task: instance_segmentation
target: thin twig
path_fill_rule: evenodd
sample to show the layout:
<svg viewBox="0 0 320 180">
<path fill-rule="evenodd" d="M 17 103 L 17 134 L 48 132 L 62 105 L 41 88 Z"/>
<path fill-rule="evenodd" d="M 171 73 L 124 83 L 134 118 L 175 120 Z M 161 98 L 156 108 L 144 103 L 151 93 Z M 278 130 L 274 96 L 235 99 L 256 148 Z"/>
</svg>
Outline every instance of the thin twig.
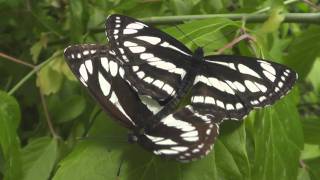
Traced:
<svg viewBox="0 0 320 180">
<path fill-rule="evenodd" d="M 315 4 L 312 2 L 308 0 L 301 0 L 315 10 L 319 11 L 320 9 L 320 7 Z"/>
<path fill-rule="evenodd" d="M 307 166 L 303 160 L 299 160 L 300 167 L 304 169 L 308 168 L 307 167 Z"/>
<path fill-rule="evenodd" d="M 268 14 L 261 14 L 243 13 L 239 13 L 237 14 L 218 14 L 196 15 L 190 15 L 172 16 L 150 17 L 140 19 L 143 21 L 150 24 L 158 24 L 181 23 L 185 21 L 196 20 L 214 18 L 227 18 L 233 20 L 242 20 L 244 17 L 248 23 L 257 22 L 263 22 L 270 17 L 269 16 Z M 319 24 L 320 22 L 320 13 L 288 13 L 284 14 L 284 18 L 285 16 L 284 22 L 306 23 L 310 23 Z"/>
<path fill-rule="evenodd" d="M 46 103 L 45 98 L 41 90 L 41 87 L 39 91 L 40 93 L 41 101 L 43 108 L 47 124 L 50 131 L 50 132 L 54 138 L 58 138 L 59 137 L 55 131 L 53 127 L 53 126 L 49 113 L 48 108 Z"/>
<path fill-rule="evenodd" d="M 4 53 L 0 52 L 0 57 L 7 59 L 16 63 L 24 65 L 31 68 L 35 68 L 35 65 L 33 65 L 29 63 L 23 61 L 14 57 L 8 55 Z"/>
<path fill-rule="evenodd" d="M 7 93 L 10 95 L 11 95 L 18 89 L 28 80 L 30 79 L 30 77 L 40 70 L 40 69 L 53 59 L 54 58 L 51 58 L 47 60 L 38 65 L 24 77 Z"/>
<path fill-rule="evenodd" d="M 237 21 L 240 20 L 245 19 L 247 23 L 259 23 L 263 22 L 269 18 L 269 14 L 261 14 L 243 13 L 240 13 L 236 14 L 216 14 L 196 15 L 192 15 L 170 16 L 165 16 L 153 17 L 141 18 L 140 20 L 148 24 L 154 25 L 169 24 L 179 24 L 184 22 L 185 21 L 198 20 L 214 18 L 226 18 Z M 285 18 L 283 22 L 296 23 L 319 24 L 320 24 L 320 13 L 285 13 L 284 16 Z M 103 28 L 92 28 L 89 32 L 96 33 L 100 33 L 105 31 L 105 29 Z"/>
<path fill-rule="evenodd" d="M 266 12 L 270 10 L 271 8 L 271 6 L 267 6 L 269 7 L 266 7 L 255 12 L 254 13 L 254 14 L 258 14 Z M 287 0 L 282 3 L 285 5 L 286 5 L 297 2 L 302 1 L 300 0 Z"/>
<path fill-rule="evenodd" d="M 246 33 L 244 34 L 243 34 L 239 36 L 234 39 L 229 43 L 224 46 L 225 47 L 220 48 L 217 52 L 217 54 L 221 54 L 223 52 L 227 49 L 231 48 L 236 44 L 245 39 L 249 39 L 250 40 L 255 41 L 255 38 L 250 35 Z"/>
</svg>

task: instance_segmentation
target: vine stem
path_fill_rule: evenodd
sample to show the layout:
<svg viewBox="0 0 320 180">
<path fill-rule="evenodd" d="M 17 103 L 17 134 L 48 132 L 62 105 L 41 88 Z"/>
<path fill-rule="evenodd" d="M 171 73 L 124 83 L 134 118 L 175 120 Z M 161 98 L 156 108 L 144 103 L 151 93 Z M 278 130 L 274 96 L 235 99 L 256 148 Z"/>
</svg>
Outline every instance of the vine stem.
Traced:
<svg viewBox="0 0 320 180">
<path fill-rule="evenodd" d="M 47 122 L 48 127 L 50 131 L 50 132 L 54 138 L 59 138 L 58 134 L 55 131 L 53 127 L 53 126 L 49 113 L 46 101 L 44 96 L 41 90 L 41 87 L 40 90 L 40 95 L 41 101 L 43 108 L 45 116 L 45 118 Z"/>
<path fill-rule="evenodd" d="M 269 18 L 271 16 L 268 14 L 259 14 L 255 12 L 256 13 L 247 13 L 225 14 L 216 14 L 196 15 L 192 15 L 170 16 L 150 17 L 144 18 L 140 18 L 140 20 L 148 24 L 154 25 L 169 24 L 177 24 L 185 22 L 183 21 L 198 20 L 214 18 L 227 18 L 233 20 L 241 20 L 245 19 L 247 23 L 259 23 L 263 22 Z M 295 23 L 320 24 L 320 13 L 284 13 L 285 20 L 282 22 Z M 105 31 L 105 29 L 103 28 L 92 28 L 89 32 L 96 33 L 100 33 Z"/>
<path fill-rule="evenodd" d="M 266 7 L 255 12 L 253 13 L 256 14 L 263 13 L 270 10 L 271 9 L 270 5 L 269 7 Z M 300 0 L 287 0 L 282 3 L 285 5 L 286 5 L 297 2 L 302 1 Z"/>
<path fill-rule="evenodd" d="M 11 95 L 18 89 L 28 80 L 30 79 L 30 77 L 36 73 L 43 67 L 51 61 L 51 59 L 54 59 L 52 58 L 49 59 L 34 67 L 33 70 L 32 70 L 24 77 L 7 93 L 10 95 Z"/>
<path fill-rule="evenodd" d="M 0 52 L 0 57 L 7 59 L 16 63 L 24 65 L 31 68 L 35 68 L 35 65 L 28 63 L 14 57 L 8 55 L 2 52 Z"/>
<path fill-rule="evenodd" d="M 246 33 L 244 34 L 243 34 L 239 36 L 234 39 L 229 43 L 217 51 L 217 54 L 221 54 L 222 53 L 227 49 L 231 48 L 236 44 L 245 39 L 249 39 L 250 40 L 255 41 L 255 38 L 252 36 Z"/>
<path fill-rule="evenodd" d="M 146 18 L 142 18 L 141 20 L 147 23 L 152 24 L 161 24 L 178 23 L 182 23 L 183 21 L 196 20 L 206 19 L 213 18 L 227 18 L 233 20 L 239 20 L 246 19 L 246 22 L 251 23 L 258 22 L 262 22 L 268 19 L 270 15 L 266 14 L 244 13 L 240 13 L 236 14 L 219 14 L 197 15 L 192 15 L 170 16 L 152 17 Z M 320 24 L 320 13 L 285 13 L 284 16 L 285 17 L 284 22 L 306 23 L 313 24 Z"/>
</svg>

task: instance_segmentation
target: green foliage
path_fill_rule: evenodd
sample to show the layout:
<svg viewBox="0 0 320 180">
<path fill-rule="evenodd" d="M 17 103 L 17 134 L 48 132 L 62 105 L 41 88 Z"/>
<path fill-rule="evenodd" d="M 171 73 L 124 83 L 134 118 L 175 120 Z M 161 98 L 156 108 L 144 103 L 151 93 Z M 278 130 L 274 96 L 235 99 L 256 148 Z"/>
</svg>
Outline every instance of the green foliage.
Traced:
<svg viewBox="0 0 320 180">
<path fill-rule="evenodd" d="M 57 160 L 58 152 L 58 144 L 56 139 L 52 139 L 47 137 L 43 137 L 30 141 L 27 146 L 23 148 L 22 153 L 23 170 L 24 174 L 23 179 L 26 180 L 40 180 L 47 179 L 50 177 L 51 171 L 52 171 L 56 160 Z"/>
<path fill-rule="evenodd" d="M 17 135 L 17 129 L 21 118 L 19 106 L 16 100 L 3 91 L 0 91 L 0 97 L 1 101 L 0 106 L 0 146 L 2 151 L 1 155 L 5 161 L 4 168 L 4 179 L 19 179 L 21 176 L 21 163 L 20 144 L 19 139 Z"/>
<path fill-rule="evenodd" d="M 320 179 L 320 83 L 319 79 L 320 63 L 320 33 L 319 25 L 284 23 L 284 12 L 301 12 L 306 13 L 314 11 L 308 4 L 301 2 L 292 3 L 288 5 L 282 1 L 272 0 L 248 0 L 244 1 L 222 0 L 167 0 L 163 1 L 151 0 L 128 0 L 88 1 L 84 0 L 0 1 L 0 39 L 0 90 L 0 179 L 16 180 L 25 179 L 39 180 L 52 179 L 56 180 L 75 179 L 116 179 L 118 170 L 121 163 L 120 179 L 181 179 L 185 180 L 240 179 L 252 180 L 259 179 L 286 179 L 313 180 Z M 250 23 L 221 18 L 187 21 L 179 25 L 179 29 L 168 24 L 163 24 L 158 27 L 181 41 L 193 50 L 197 45 L 204 46 L 206 56 L 215 54 L 228 43 L 244 31 L 257 41 L 241 41 L 232 48 L 223 52 L 229 54 L 263 57 L 290 66 L 298 72 L 300 81 L 291 93 L 273 106 L 254 111 L 243 122 L 227 121 L 221 124 L 219 136 L 211 153 L 201 160 L 185 164 L 162 159 L 134 144 L 127 144 L 127 131 L 103 112 L 97 113 L 100 109 L 75 78 L 66 64 L 62 54 L 64 48 L 71 44 L 82 43 L 107 43 L 103 31 L 105 18 L 112 13 L 119 13 L 139 18 L 158 16 L 224 13 L 252 13 L 270 6 L 269 17 L 265 22 Z M 32 65 L 40 65 L 33 72 L 29 67 L 11 62 L 1 54 L 7 54 Z M 43 93 L 46 106 L 42 102 L 39 93 Z"/>
</svg>

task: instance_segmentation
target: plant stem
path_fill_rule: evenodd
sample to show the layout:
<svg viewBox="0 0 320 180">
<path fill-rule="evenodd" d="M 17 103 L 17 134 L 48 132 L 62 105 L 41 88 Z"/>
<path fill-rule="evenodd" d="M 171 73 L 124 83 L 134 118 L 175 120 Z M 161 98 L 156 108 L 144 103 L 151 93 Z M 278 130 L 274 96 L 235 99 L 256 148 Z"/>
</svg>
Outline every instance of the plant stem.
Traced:
<svg viewBox="0 0 320 180">
<path fill-rule="evenodd" d="M 271 9 L 270 5 L 269 7 L 266 7 L 255 12 L 252 14 L 258 14 L 263 13 L 270 10 Z M 292 3 L 302 1 L 300 0 L 287 0 L 282 3 L 285 5 L 287 5 Z"/>
<path fill-rule="evenodd" d="M 0 52 L 0 57 L 7 59 L 16 63 L 24 65 L 28 67 L 35 68 L 35 65 L 28 63 L 14 57 L 8 55 L 4 53 Z"/>
<path fill-rule="evenodd" d="M 237 13 L 239 14 L 220 14 L 198 15 L 193 15 L 171 16 L 166 16 L 156 17 L 142 18 L 141 20 L 147 23 L 152 24 L 161 24 L 178 23 L 182 23 L 183 21 L 196 20 L 214 18 L 227 18 L 233 20 L 242 20 L 244 17 L 248 23 L 252 23 L 263 22 L 270 16 L 267 14 Z M 288 13 L 284 14 L 285 17 L 284 22 L 306 23 L 315 24 L 320 24 L 320 13 Z"/>
<path fill-rule="evenodd" d="M 48 108 L 46 103 L 45 98 L 40 88 L 40 95 L 41 101 L 43 108 L 45 116 L 45 118 L 47 122 L 48 127 L 50 131 L 50 132 L 54 138 L 58 138 L 59 137 L 58 135 L 55 131 L 53 127 L 53 126 L 49 113 Z"/>
<path fill-rule="evenodd" d="M 219 14 L 197 15 L 191 15 L 171 16 L 151 17 L 145 18 L 141 18 L 140 20 L 148 24 L 156 25 L 165 24 L 177 24 L 182 23 L 185 21 L 195 20 L 199 20 L 213 18 L 227 18 L 233 20 L 241 20 L 245 19 L 247 24 L 248 23 L 261 23 L 268 19 L 270 15 L 266 14 L 246 13 L 240 13 L 236 14 Z M 283 22 L 296 23 L 318 24 L 320 24 L 320 13 L 285 13 L 285 18 Z M 105 31 L 105 29 L 103 28 L 92 28 L 89 32 L 96 33 L 100 33 Z"/>
<path fill-rule="evenodd" d="M 246 39 L 250 40 L 255 41 L 255 38 L 250 35 L 246 33 L 244 34 L 243 34 L 239 36 L 234 39 L 229 43 L 217 51 L 217 54 L 221 54 L 222 53 L 227 49 L 231 48 L 236 44 L 245 39 Z"/>
<path fill-rule="evenodd" d="M 35 74 L 37 72 L 51 60 L 53 58 L 51 58 L 34 67 L 32 71 L 31 71 L 16 84 L 8 93 L 10 95 L 11 95 L 18 89 L 28 80 L 29 80 L 31 76 Z"/>
</svg>

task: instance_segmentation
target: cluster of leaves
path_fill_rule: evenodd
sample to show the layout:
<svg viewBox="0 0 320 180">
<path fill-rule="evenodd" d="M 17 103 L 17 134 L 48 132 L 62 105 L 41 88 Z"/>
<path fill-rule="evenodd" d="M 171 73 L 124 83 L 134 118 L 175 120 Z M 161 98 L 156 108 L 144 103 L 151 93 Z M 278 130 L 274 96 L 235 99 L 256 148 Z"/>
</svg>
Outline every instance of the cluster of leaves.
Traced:
<svg viewBox="0 0 320 180">
<path fill-rule="evenodd" d="M 270 0 L 248 0 L 244 1 L 222 0 L 108 0 L 104 1 L 68 0 L 18 1 L 0 1 L 0 46 L 1 54 L 6 54 L 36 65 L 34 69 L 8 61 L 1 55 L 0 69 L 0 179 L 16 180 L 23 179 L 41 180 L 48 179 L 115 179 L 121 162 L 123 162 L 120 175 L 122 179 L 286 179 L 320 179 L 320 101 L 319 97 L 320 89 L 319 73 L 320 69 L 319 53 L 320 43 L 320 26 L 294 23 L 281 23 L 284 18 L 280 12 L 302 12 L 307 13 L 314 10 L 306 4 L 299 1 L 285 6 L 282 1 Z M 244 122 L 226 122 L 222 125 L 220 135 L 212 153 L 202 160 L 186 164 L 161 159 L 135 145 L 126 143 L 126 131 L 104 113 L 99 112 L 99 108 L 75 79 L 66 65 L 62 54 L 64 48 L 71 44 L 80 43 L 105 43 L 104 34 L 102 30 L 105 18 L 112 13 L 120 13 L 135 17 L 146 17 L 168 15 L 223 13 L 251 13 L 266 7 L 271 7 L 270 17 L 267 21 L 255 24 L 246 24 L 222 18 L 189 21 L 179 26 L 183 34 L 174 27 L 158 26 L 192 48 L 194 44 L 190 39 L 200 45 L 205 45 L 206 54 L 213 53 L 237 36 L 240 28 L 256 38 L 256 42 L 243 41 L 224 53 L 264 57 L 290 66 L 298 72 L 300 78 L 298 86 L 286 97 L 272 107 L 253 112 Z M 36 76 L 28 75 L 29 71 L 37 72 Z"/>
</svg>

